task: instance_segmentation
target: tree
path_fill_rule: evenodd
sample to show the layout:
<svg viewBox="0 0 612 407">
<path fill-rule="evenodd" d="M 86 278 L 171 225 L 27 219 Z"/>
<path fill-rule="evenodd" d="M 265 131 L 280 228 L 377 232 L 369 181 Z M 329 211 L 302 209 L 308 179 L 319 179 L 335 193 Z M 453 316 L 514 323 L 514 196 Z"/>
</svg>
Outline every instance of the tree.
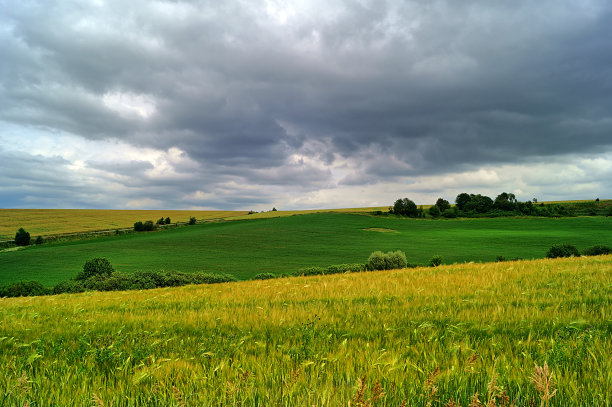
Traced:
<svg viewBox="0 0 612 407">
<path fill-rule="evenodd" d="M 493 208 L 494 202 L 490 197 L 479 194 L 470 196 L 470 201 L 464 206 L 464 210 L 469 211 L 473 211 L 477 213 L 484 213 L 488 212 Z"/>
<path fill-rule="evenodd" d="M 190 217 L 189 220 L 188 224 L 191 225 L 195 225 L 196 223 L 196 218 L 194 217 Z"/>
<path fill-rule="evenodd" d="M 429 208 L 429 213 L 433 218 L 437 218 L 440 217 L 441 212 L 439 207 L 436 205 L 434 205 Z"/>
<path fill-rule="evenodd" d="M 162 217 L 156 221 L 156 224 L 159 225 L 164 225 L 165 223 L 165 219 Z"/>
<path fill-rule="evenodd" d="M 15 239 L 15 244 L 18 246 L 26 246 L 30 245 L 31 239 L 30 234 L 22 228 L 21 228 L 16 232 Z"/>
<path fill-rule="evenodd" d="M 435 206 L 437 206 L 440 211 L 440 212 L 444 212 L 446 210 L 451 208 L 451 207 L 450 203 L 446 200 L 442 198 L 438 198 L 435 204 Z"/>
<path fill-rule="evenodd" d="M 94 258 L 85 262 L 82 272 L 77 275 L 76 280 L 85 280 L 94 276 L 108 277 L 115 271 L 109 261 L 105 258 Z"/>
<path fill-rule="evenodd" d="M 417 217 L 418 211 L 416 204 L 411 200 L 407 198 L 402 198 L 404 199 L 399 199 L 394 203 L 393 212 L 394 213 L 399 215 L 413 217 Z"/>
<path fill-rule="evenodd" d="M 516 209 L 517 205 L 517 200 L 514 194 L 510 193 L 503 192 L 495 198 L 494 204 L 494 208 L 505 211 L 512 211 Z"/>
<path fill-rule="evenodd" d="M 170 217 L 166 217 L 165 220 L 165 224 L 170 224 L 171 222 L 171 221 Z"/>
<path fill-rule="evenodd" d="M 40 236 L 38 236 L 35 241 L 35 244 L 38 245 L 43 244 L 43 238 Z"/>
<path fill-rule="evenodd" d="M 465 193 L 461 193 L 456 197 L 455 202 L 458 209 L 463 211 L 468 203 L 471 201 L 473 195 L 472 195 Z"/>
</svg>

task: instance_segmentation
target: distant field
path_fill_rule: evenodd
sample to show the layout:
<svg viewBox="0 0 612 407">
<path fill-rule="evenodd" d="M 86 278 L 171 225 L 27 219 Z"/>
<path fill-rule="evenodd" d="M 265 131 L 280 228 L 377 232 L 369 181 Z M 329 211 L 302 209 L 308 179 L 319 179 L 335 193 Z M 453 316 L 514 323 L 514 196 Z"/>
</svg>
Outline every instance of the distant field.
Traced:
<svg viewBox="0 0 612 407">
<path fill-rule="evenodd" d="M 332 264 L 365 262 L 373 250 L 401 250 L 405 252 L 410 263 L 424 264 L 434 255 L 441 255 L 444 263 L 475 261 L 494 261 L 498 255 L 510 258 L 542 258 L 553 243 L 570 243 L 581 249 L 597 244 L 612 245 L 612 218 L 600 217 L 552 218 L 519 218 L 424 220 L 339 213 L 321 213 L 274 218 L 202 224 L 155 232 L 104 237 L 88 240 L 46 244 L 15 251 L 0 252 L 0 284 L 24 280 L 36 280 L 48 286 L 76 276 L 86 260 L 95 257 L 107 257 L 118 271 L 127 272 L 156 270 L 197 271 L 229 273 L 240 279 L 248 279 L 260 272 L 291 273 L 305 266 L 327 266 Z"/>
<path fill-rule="evenodd" d="M 161 217 L 170 217 L 172 222 L 187 222 L 192 215 L 199 220 L 221 218 L 244 215 L 249 212 L 241 211 L 201 211 L 167 210 L 90 210 L 72 209 L 68 210 L 58 209 L 0 209 L 0 240 L 7 240 L 14 239 L 16 231 L 21 227 L 27 230 L 33 238 L 37 236 L 46 236 L 65 233 L 86 232 L 91 231 L 132 227 L 135 221 L 157 220 Z"/>
<path fill-rule="evenodd" d="M 133 292 L 90 293 L 30 298 L 0 299 L 0 405 L 17 406 L 81 405 L 86 406 L 425 406 L 448 406 L 451 399 L 463 407 L 473 402 L 475 393 L 483 405 L 502 405 L 505 396 L 519 406 L 609 406 L 612 399 L 612 256 L 600 257 L 457 265 L 416 269 L 222 284 Z M 537 365 L 550 367 L 552 399 L 545 405 L 530 379 Z M 374 237 L 388 233 L 365 232 Z"/>
</svg>

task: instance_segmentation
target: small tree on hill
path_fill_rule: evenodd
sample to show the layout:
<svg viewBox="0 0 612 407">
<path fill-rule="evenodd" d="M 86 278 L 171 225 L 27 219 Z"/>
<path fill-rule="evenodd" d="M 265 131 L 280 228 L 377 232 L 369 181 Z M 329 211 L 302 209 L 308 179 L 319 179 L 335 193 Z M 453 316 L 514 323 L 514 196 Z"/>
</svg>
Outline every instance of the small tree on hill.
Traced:
<svg viewBox="0 0 612 407">
<path fill-rule="evenodd" d="M 94 258 L 85 262 L 82 272 L 77 275 L 76 280 L 85 280 L 92 277 L 97 276 L 109 277 L 114 271 L 112 266 L 109 261 L 105 258 Z"/>
<path fill-rule="evenodd" d="M 171 222 L 171 221 L 170 217 L 166 217 L 165 220 L 165 224 L 170 224 Z"/>
<path fill-rule="evenodd" d="M 190 217 L 189 220 L 188 224 L 191 225 L 195 225 L 196 223 L 196 218 L 194 217 Z"/>
<path fill-rule="evenodd" d="M 18 246 L 26 246 L 30 245 L 31 239 L 30 234 L 22 228 L 21 228 L 16 232 L 15 239 L 15 244 Z"/>
<path fill-rule="evenodd" d="M 444 212 L 446 210 L 451 208 L 450 202 L 442 198 L 438 198 L 435 204 L 435 206 L 437 206 L 440 211 L 440 212 Z"/>
<path fill-rule="evenodd" d="M 418 211 L 416 204 L 411 200 L 407 198 L 399 199 L 394 203 L 393 213 L 404 216 L 413 217 L 417 217 Z"/>
</svg>

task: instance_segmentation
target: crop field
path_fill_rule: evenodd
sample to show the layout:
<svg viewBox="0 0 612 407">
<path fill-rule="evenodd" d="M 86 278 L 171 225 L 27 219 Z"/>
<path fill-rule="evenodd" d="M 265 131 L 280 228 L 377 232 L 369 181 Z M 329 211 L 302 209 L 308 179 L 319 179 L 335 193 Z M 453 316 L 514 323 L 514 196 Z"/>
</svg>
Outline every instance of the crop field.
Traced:
<svg viewBox="0 0 612 407">
<path fill-rule="evenodd" d="M 482 219 L 425 220 L 338 213 L 320 213 L 276 218 L 201 224 L 154 232 L 136 233 L 78 241 L 61 242 L 28 247 L 22 250 L 0 252 L 0 285 L 12 282 L 35 280 L 45 285 L 51 285 L 74 277 L 82 268 L 85 261 L 94 257 L 106 257 L 118 271 L 126 272 L 163 270 L 191 272 L 196 271 L 228 273 L 240 279 L 248 279 L 258 273 L 269 272 L 276 274 L 291 273 L 308 266 L 327 266 L 332 264 L 365 262 L 373 250 L 401 250 L 406 253 L 409 263 L 426 264 L 433 255 L 441 255 L 444 264 L 471 261 L 495 261 L 497 256 L 528 259 L 544 257 L 551 244 L 571 243 L 580 250 L 596 244 L 612 245 L 612 218 L 600 217 L 552 218 L 504 218 Z"/>
<path fill-rule="evenodd" d="M 506 397 L 520 406 L 609 406 L 612 399 L 612 256 L 461 265 L 311 277 L 299 277 L 142 291 L 95 293 L 41 297 L 0 299 L 0 405 L 165 406 L 404 406 L 446 405 L 451 400 L 462 406 L 502 405 Z M 548 393 L 534 382 L 549 383 L 549 402 L 540 404 Z"/>
<path fill-rule="evenodd" d="M 74 209 L 67 210 L 59 209 L 0 209 L 0 240 L 9 240 L 15 238 L 15 232 L 21 227 L 27 230 L 33 238 L 37 236 L 45 236 L 68 233 L 86 232 L 111 229 L 131 228 L 136 221 L 156 220 L 162 217 L 170 217 L 172 222 L 187 222 L 192 216 L 200 220 L 223 218 L 244 215 L 246 211 L 195 211 L 173 210 L 96 210 Z"/>
</svg>

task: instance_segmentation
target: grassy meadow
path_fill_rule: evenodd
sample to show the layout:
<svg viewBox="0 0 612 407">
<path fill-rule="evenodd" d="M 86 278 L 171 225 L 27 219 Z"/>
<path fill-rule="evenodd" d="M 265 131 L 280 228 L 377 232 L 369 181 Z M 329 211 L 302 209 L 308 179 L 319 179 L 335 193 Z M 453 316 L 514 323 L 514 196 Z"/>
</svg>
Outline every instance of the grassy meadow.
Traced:
<svg viewBox="0 0 612 407">
<path fill-rule="evenodd" d="M 76 276 L 86 260 L 95 257 L 107 257 L 117 271 L 127 272 L 163 270 L 170 271 L 228 273 L 239 279 L 248 279 L 259 273 L 268 272 L 276 274 L 291 273 L 308 266 L 327 266 L 332 264 L 365 262 L 372 251 L 379 250 L 388 251 L 401 250 L 405 252 L 409 263 L 425 264 L 434 255 L 441 255 L 444 263 L 475 261 L 494 261 L 498 255 L 507 258 L 543 258 L 552 244 L 569 243 L 581 249 L 598 244 L 612 245 L 612 217 L 540 218 L 509 218 L 430 220 L 389 217 L 377 217 L 346 213 L 316 213 L 306 215 L 201 224 L 154 232 L 129 234 L 84 240 L 50 243 L 18 250 L 0 252 L 0 285 L 12 282 L 35 280 L 49 286 Z"/>
<path fill-rule="evenodd" d="M 503 405 L 505 398 L 519 406 L 608 406 L 612 397 L 612 256 L 460 265 L 326 276 L 289 278 L 130 292 L 94 292 L 72 295 L 0 299 L 0 406 L 49 406 L 53 405 L 110 406 L 455 406 Z M 532 380 L 546 383 L 548 378 L 553 397 L 541 405 L 546 390 L 538 391 Z M 536 367 L 546 364 L 550 370 L 534 377 Z"/>
</svg>

